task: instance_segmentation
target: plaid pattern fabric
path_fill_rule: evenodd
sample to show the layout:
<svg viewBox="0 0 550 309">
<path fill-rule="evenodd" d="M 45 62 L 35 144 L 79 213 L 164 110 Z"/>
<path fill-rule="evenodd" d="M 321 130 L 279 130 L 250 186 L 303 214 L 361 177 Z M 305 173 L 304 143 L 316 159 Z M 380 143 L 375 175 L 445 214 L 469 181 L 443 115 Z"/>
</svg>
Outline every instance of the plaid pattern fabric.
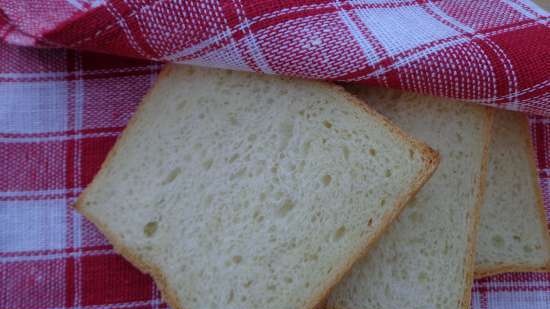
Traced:
<svg viewBox="0 0 550 309">
<path fill-rule="evenodd" d="M 461 0 L 291 0 L 287 1 L 223 0 L 46 0 L 40 1 L 0 0 L 0 37 L 9 43 L 44 46 L 62 46 L 161 61 L 177 62 L 322 79 L 357 82 L 463 99 L 509 109 L 550 116 L 549 73 L 550 43 L 549 14 L 529 1 L 513 0 L 487 0 L 483 1 Z"/>
<path fill-rule="evenodd" d="M 99 232 L 87 221 L 70 207 L 76 197 L 90 181 L 144 94 L 152 84 L 161 66 L 154 63 L 66 50 L 45 50 L 17 47 L 0 44 L 0 224 L 0 308 L 7 309 L 140 308 L 168 308 L 160 299 L 159 292 L 149 277 L 142 274 L 117 255 Z M 550 307 L 550 274 L 526 274 L 501 275 L 477 281 L 474 287 L 473 309 L 497 309 L 508 308 L 541 309 Z M 540 177 L 544 192 L 546 208 L 550 211 L 550 119 L 533 116 L 531 126 L 537 150 Z"/>
<path fill-rule="evenodd" d="M 70 207 L 84 187 L 90 182 L 107 153 L 145 93 L 155 80 L 160 65 L 149 62 L 62 50 L 43 50 L 17 47 L 0 44 L 0 308 L 5 309 L 106 308 L 165 308 L 158 291 L 150 278 L 142 274 L 115 253 L 101 234 L 87 221 Z"/>
<path fill-rule="evenodd" d="M 550 119 L 550 79 L 550 42 L 549 15 L 528 1 L 512 0 L 470 1 L 310 0 L 271 1 L 229 0 L 0 0 L 0 40 L 9 43 L 36 47 L 53 46 L 122 55 L 151 60 L 168 61 L 332 80 L 352 81 L 470 100 L 493 106 L 539 114 L 531 118 L 532 134 L 535 142 L 546 209 L 550 213 Z M 119 256 L 92 225 L 69 207 L 91 179 L 143 96 L 155 79 L 161 66 L 152 62 L 62 49 L 36 49 L 0 44 L 0 309 L 139 308 L 167 308 L 150 278 L 140 273 Z M 550 274 L 503 274 L 477 281 L 473 289 L 472 308 L 550 308 Z"/>
</svg>

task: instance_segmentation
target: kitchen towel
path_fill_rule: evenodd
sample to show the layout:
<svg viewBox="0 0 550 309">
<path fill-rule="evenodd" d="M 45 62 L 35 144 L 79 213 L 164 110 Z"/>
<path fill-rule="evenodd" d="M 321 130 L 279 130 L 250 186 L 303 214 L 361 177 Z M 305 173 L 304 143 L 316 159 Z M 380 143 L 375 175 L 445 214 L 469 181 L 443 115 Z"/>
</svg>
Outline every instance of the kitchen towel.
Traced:
<svg viewBox="0 0 550 309">
<path fill-rule="evenodd" d="M 443 0 L 437 1 L 415 0 L 100 0 L 0 0 L 0 38 L 9 43 L 33 46 L 53 46 L 115 54 L 158 61 L 175 62 L 321 79 L 363 83 L 463 99 L 499 107 L 550 116 L 550 41 L 549 14 L 532 2 L 517 0 Z"/>
</svg>

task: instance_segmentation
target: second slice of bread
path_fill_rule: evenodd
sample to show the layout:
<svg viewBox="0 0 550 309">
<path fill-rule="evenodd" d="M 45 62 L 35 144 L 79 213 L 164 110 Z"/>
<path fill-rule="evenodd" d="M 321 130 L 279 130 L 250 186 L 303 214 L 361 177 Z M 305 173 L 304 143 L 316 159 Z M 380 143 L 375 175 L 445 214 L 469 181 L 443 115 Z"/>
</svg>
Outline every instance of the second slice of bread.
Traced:
<svg viewBox="0 0 550 309">
<path fill-rule="evenodd" d="M 158 83 L 145 99 L 93 182 L 78 200 L 77 209 L 98 226 L 114 245 L 115 249 L 145 272 L 152 274 L 172 308 L 199 309 L 218 308 L 253 309 L 308 309 L 314 307 L 397 215 L 405 203 L 428 178 L 437 164 L 437 155 L 426 146 L 414 140 L 338 87 L 325 83 L 229 71 L 178 66 L 170 66 L 161 73 Z"/>
<path fill-rule="evenodd" d="M 488 179 L 485 202 L 481 212 L 475 271 L 476 277 L 480 277 L 507 271 L 550 271 L 550 241 L 541 193 L 530 135 L 527 116 L 520 113 L 501 110 L 495 112 L 494 134 L 489 152 Z"/>
<path fill-rule="evenodd" d="M 470 301 L 470 289 L 473 279 L 473 267 L 474 245 L 477 235 L 476 230 L 480 207 L 482 203 L 492 112 L 488 108 L 449 100 L 389 90 L 369 88 L 354 88 L 354 92 L 377 110 L 413 135 L 426 141 L 441 153 L 441 164 L 433 176 L 418 193 L 388 230 L 362 260 L 354 266 L 349 276 L 342 281 L 330 295 L 327 308 L 350 309 L 453 309 L 468 308 Z"/>
</svg>

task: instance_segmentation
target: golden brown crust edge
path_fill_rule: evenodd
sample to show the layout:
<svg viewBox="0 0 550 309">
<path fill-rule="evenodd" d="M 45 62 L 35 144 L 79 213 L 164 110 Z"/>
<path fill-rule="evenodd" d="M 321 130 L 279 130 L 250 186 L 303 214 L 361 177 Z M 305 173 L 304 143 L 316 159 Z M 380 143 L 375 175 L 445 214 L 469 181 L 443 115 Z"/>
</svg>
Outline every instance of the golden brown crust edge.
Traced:
<svg viewBox="0 0 550 309">
<path fill-rule="evenodd" d="M 477 238 L 477 231 L 479 223 L 480 212 L 483 202 L 486 185 L 485 185 L 487 173 L 488 161 L 488 155 L 489 147 L 492 135 L 492 128 L 494 117 L 494 111 L 492 108 L 484 107 L 479 107 L 484 109 L 485 117 L 485 124 L 483 130 L 484 146 L 478 181 L 480 188 L 476 197 L 476 203 L 475 205 L 468 215 L 473 218 L 473 219 L 470 225 L 467 239 L 468 243 L 468 253 L 465 258 L 464 279 L 465 285 L 464 294 L 458 306 L 463 309 L 470 309 L 471 289 L 473 283 L 474 275 L 475 245 Z M 353 309 L 351 308 L 344 308 L 334 304 L 331 306 L 327 305 L 322 309 Z"/>
<path fill-rule="evenodd" d="M 331 85 L 331 87 L 365 112 L 379 121 L 403 142 L 419 150 L 424 163 L 424 168 L 413 181 L 409 191 L 399 196 L 393 210 L 389 212 L 381 220 L 379 232 L 366 239 L 359 249 L 346 261 L 340 266 L 341 271 L 329 278 L 319 294 L 314 296 L 302 309 L 313 309 L 327 298 L 333 288 L 351 269 L 353 263 L 366 254 L 368 249 L 386 230 L 404 208 L 407 201 L 415 195 L 435 171 L 439 163 L 439 154 L 424 143 L 416 140 L 391 123 L 388 119 L 374 111 L 359 99 L 345 91 L 342 86 Z M 85 189 L 77 200 L 74 207 L 99 229 L 113 246 L 115 251 L 120 254 L 143 273 L 150 274 L 158 285 L 164 299 L 168 305 L 175 309 L 184 309 L 183 303 L 168 283 L 163 273 L 157 266 L 147 262 L 132 252 L 131 248 L 126 247 L 120 239 L 112 233 L 108 227 L 101 223 L 100 219 L 88 212 L 83 205 L 88 189 Z M 118 145 L 127 138 L 128 129 L 135 125 L 137 117 L 143 110 L 143 106 L 156 89 L 154 85 L 143 99 L 135 113 L 102 164 L 98 174 L 102 173 L 118 150 Z M 175 65 L 167 64 L 158 76 L 159 81 L 169 75 Z M 327 85 L 320 82 L 315 82 L 318 86 L 327 87 Z M 89 188 L 94 185 L 96 178 L 87 187 Z"/>
<path fill-rule="evenodd" d="M 524 114 L 515 111 L 517 119 L 522 122 L 521 127 L 521 134 L 523 134 L 525 143 L 523 146 L 527 149 L 531 171 L 531 176 L 537 185 L 534 187 L 536 196 L 536 204 L 539 214 L 539 220 L 541 220 L 543 230 L 543 234 L 545 237 L 546 249 L 550 248 L 550 235 L 547 226 L 547 222 L 544 207 L 543 200 L 538 178 L 533 145 L 529 128 L 528 117 Z M 550 259 L 543 264 L 539 265 L 502 264 L 494 265 L 476 265 L 474 275 L 476 279 L 507 272 L 550 272 Z"/>
<path fill-rule="evenodd" d="M 465 285 L 463 298 L 462 298 L 460 307 L 464 309 L 469 309 L 471 300 L 471 290 L 474 278 L 475 254 L 475 249 L 477 241 L 481 209 L 483 205 L 486 188 L 487 175 L 488 169 L 489 149 L 492 137 L 492 130 L 494 118 L 494 109 L 486 107 L 482 107 L 485 109 L 485 125 L 483 129 L 483 148 L 482 159 L 478 181 L 479 190 L 476 199 L 476 204 L 470 211 L 468 215 L 472 218 L 472 222 L 470 223 L 468 235 L 468 253 L 465 260 L 464 275 Z"/>
<path fill-rule="evenodd" d="M 337 273 L 334 277 L 327 281 L 326 287 L 303 308 L 305 309 L 321 309 L 326 306 L 325 302 L 330 293 L 339 282 L 351 271 L 353 264 L 366 255 L 369 248 L 383 235 L 390 225 L 399 215 L 404 209 L 408 202 L 422 187 L 426 181 L 428 181 L 435 171 L 440 161 L 439 154 L 426 144 L 415 139 L 400 129 L 384 116 L 376 112 L 360 99 L 347 92 L 343 87 L 334 84 L 333 88 L 342 94 L 352 103 L 356 105 L 373 117 L 381 121 L 383 125 L 404 142 L 420 150 L 424 164 L 424 168 L 411 183 L 410 190 L 399 196 L 393 210 L 387 213 L 381 220 L 379 232 L 366 239 L 357 251 L 346 261 L 340 267 L 341 271 Z"/>
</svg>

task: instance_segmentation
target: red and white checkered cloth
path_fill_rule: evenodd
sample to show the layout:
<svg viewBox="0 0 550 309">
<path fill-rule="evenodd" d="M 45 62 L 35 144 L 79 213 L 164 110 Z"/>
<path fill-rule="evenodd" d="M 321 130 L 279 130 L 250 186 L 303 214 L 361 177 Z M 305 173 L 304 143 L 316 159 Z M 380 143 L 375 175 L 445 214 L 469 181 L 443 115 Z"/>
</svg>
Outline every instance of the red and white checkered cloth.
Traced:
<svg viewBox="0 0 550 309">
<path fill-rule="evenodd" d="M 0 38 L 9 43 L 37 46 L 60 46 L 161 61 L 178 62 L 321 79 L 358 82 L 464 99 L 512 109 L 550 116 L 550 27 L 550 14 L 529 1 L 513 0 L 448 0 L 438 1 L 414 0 L 161 0 L 0 0 Z"/>
<path fill-rule="evenodd" d="M 550 65 L 550 16 L 528 1 L 445 1 L 333 0 L 253 1 L 243 0 L 44 0 L 40 1 L 0 0 L 0 38 L 8 43 L 33 46 L 60 46 L 156 60 L 171 61 L 335 80 L 355 81 L 460 98 L 509 109 L 532 112 L 531 127 L 537 151 L 540 178 L 548 214 L 550 210 L 550 118 Z M 0 309 L 139 308 L 166 308 L 154 284 L 112 251 L 111 247 L 92 225 L 69 207 L 93 176 L 142 97 L 152 84 L 160 68 L 155 62 L 60 49 L 37 49 L 0 43 Z M 550 273 L 534 274 L 524 273 L 497 276 L 475 282 L 472 304 L 474 308 L 550 308 Z"/>
</svg>

